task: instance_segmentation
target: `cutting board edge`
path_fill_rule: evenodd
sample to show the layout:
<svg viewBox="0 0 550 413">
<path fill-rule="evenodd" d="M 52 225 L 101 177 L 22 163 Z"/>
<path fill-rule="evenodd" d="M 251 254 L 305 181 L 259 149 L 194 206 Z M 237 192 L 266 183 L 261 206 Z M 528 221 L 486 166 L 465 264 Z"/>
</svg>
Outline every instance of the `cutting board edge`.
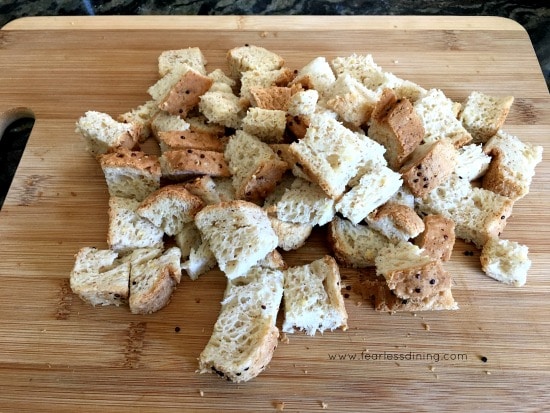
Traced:
<svg viewBox="0 0 550 413">
<path fill-rule="evenodd" d="M 112 29 L 121 30 L 138 29 L 195 30 L 216 27 L 216 30 L 277 30 L 290 24 L 294 30 L 307 31 L 317 28 L 326 28 L 329 21 L 331 30 L 354 30 L 358 29 L 385 30 L 389 28 L 407 30 L 503 30 L 526 31 L 524 27 L 512 19 L 498 16 L 425 16 L 409 15 L 397 16 L 393 15 L 333 16 L 290 16 L 286 15 L 270 16 L 230 15 L 224 16 L 125 16 L 34 16 L 18 18 L 6 24 L 1 30 L 57 30 L 74 29 L 97 30 Z M 370 24 L 366 28 L 365 23 Z"/>
</svg>

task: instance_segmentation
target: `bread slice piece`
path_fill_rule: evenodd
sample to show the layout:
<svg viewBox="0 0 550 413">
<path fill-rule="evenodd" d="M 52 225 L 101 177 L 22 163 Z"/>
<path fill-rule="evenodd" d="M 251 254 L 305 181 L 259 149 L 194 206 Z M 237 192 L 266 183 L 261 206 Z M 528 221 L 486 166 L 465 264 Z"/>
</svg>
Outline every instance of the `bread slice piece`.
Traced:
<svg viewBox="0 0 550 413">
<path fill-rule="evenodd" d="M 149 314 L 157 311 L 166 306 L 169 302 L 173 292 L 181 279 L 181 254 L 178 247 L 171 247 L 159 256 L 152 259 L 148 259 L 131 265 L 130 282 L 130 294 L 129 303 L 130 309 L 133 314 Z"/>
<path fill-rule="evenodd" d="M 333 254 L 340 265 L 347 267 L 359 268 L 374 267 L 374 261 L 380 249 L 385 247 L 390 241 L 384 235 L 368 226 L 359 224 L 355 225 L 351 221 L 335 216 L 328 226 L 328 233 L 327 238 Z"/>
<path fill-rule="evenodd" d="M 212 79 L 192 69 L 190 69 L 183 74 L 180 78 L 171 88 L 159 104 L 159 108 L 167 112 L 172 115 L 177 115 L 185 118 L 189 112 L 199 103 L 201 96 L 209 90 L 213 83 Z"/>
<path fill-rule="evenodd" d="M 184 180 L 199 175 L 209 175 L 213 177 L 229 177 L 231 174 L 222 152 L 194 149 L 188 149 L 184 150 L 172 150 L 164 152 L 159 159 L 163 177 L 172 180 Z"/>
<path fill-rule="evenodd" d="M 405 163 L 400 170 L 404 183 L 415 197 L 423 197 L 446 180 L 447 180 L 454 170 L 457 162 L 457 152 L 452 142 L 447 139 L 442 139 L 437 141 L 418 146 L 411 156 Z"/>
<path fill-rule="evenodd" d="M 348 316 L 341 291 L 339 267 L 333 257 L 327 255 L 306 265 L 291 267 L 284 271 L 284 305 L 285 313 L 282 331 L 293 334 L 296 328 L 303 331 L 312 336 L 318 331 L 322 333 L 326 330 L 332 330 L 339 328 L 346 331 Z"/>
<path fill-rule="evenodd" d="M 215 135 L 209 133 L 199 132 L 190 129 L 182 131 L 162 131 L 157 134 L 158 139 L 161 150 L 163 152 L 170 150 L 195 149 L 223 152 L 225 147 L 225 140 L 219 138 Z"/>
<path fill-rule="evenodd" d="M 349 219 L 352 223 L 357 224 L 369 215 L 373 211 L 387 201 L 398 191 L 402 184 L 401 176 L 387 167 L 379 165 L 363 175 L 359 180 L 359 182 L 343 195 L 341 199 L 335 204 L 336 211 L 341 213 L 345 218 Z"/>
<path fill-rule="evenodd" d="M 378 231 L 394 243 L 402 241 L 406 241 L 417 236 L 424 231 L 425 227 L 423 220 L 418 215 L 413 208 L 398 203 L 386 202 L 367 216 L 366 221 L 370 227 Z"/>
<path fill-rule="evenodd" d="M 383 276 L 389 289 L 398 297 L 405 300 L 410 299 L 422 300 L 428 297 L 432 297 L 439 292 L 451 289 L 451 275 L 444 269 L 441 261 L 434 259 L 423 253 L 423 251 L 415 245 L 408 242 L 402 242 L 395 245 L 389 245 L 379 251 L 375 261 L 377 275 Z"/>
<path fill-rule="evenodd" d="M 221 306 L 220 312 L 209 341 L 199 356 L 199 373 L 216 373 L 221 377 L 236 382 L 243 382 L 248 381 L 259 375 L 268 365 L 278 344 L 279 331 L 275 324 L 283 293 L 283 275 L 281 271 L 255 266 L 242 276 L 235 280 L 229 280 Z"/>
<path fill-rule="evenodd" d="M 425 228 L 423 232 L 415 238 L 414 243 L 420 248 L 424 250 L 426 254 L 435 259 L 439 259 L 442 261 L 448 261 L 451 257 L 455 241 L 455 224 L 452 220 L 441 215 L 428 215 L 423 218 Z"/>
<path fill-rule="evenodd" d="M 371 54 L 361 55 L 355 53 L 348 56 L 340 56 L 333 59 L 330 64 L 335 74 L 339 77 L 347 74 L 358 80 L 359 82 L 372 91 L 380 91 L 386 80 L 382 68 L 375 63 Z"/>
<path fill-rule="evenodd" d="M 160 187 L 161 169 L 158 157 L 154 155 L 148 155 L 141 151 L 130 151 L 129 149 L 119 148 L 114 152 L 104 154 L 99 156 L 99 162 L 104 174 L 110 196 L 126 197 L 135 199 L 141 201 Z"/>
<path fill-rule="evenodd" d="M 219 267 L 230 280 L 243 275 L 261 259 L 278 246 L 278 241 L 277 237 L 271 226 L 267 213 L 260 207 L 252 203 L 240 200 L 205 206 L 195 217 L 195 222 L 201 234 L 202 239 L 207 241 L 216 258 Z"/>
<path fill-rule="evenodd" d="M 188 48 L 162 51 L 158 58 L 158 70 L 160 76 L 164 76 L 182 66 L 186 67 L 190 67 L 194 70 L 202 74 L 206 74 L 206 70 L 205 68 L 207 61 L 199 47 L 190 47 Z"/>
<path fill-rule="evenodd" d="M 242 130 L 237 130 L 235 135 L 231 136 L 225 150 L 225 159 L 227 160 L 229 169 L 233 176 L 233 184 L 237 198 L 255 202 L 262 200 L 273 190 L 282 177 L 287 168 L 287 163 L 281 160 L 266 143 L 262 142 L 256 137 Z"/>
<path fill-rule="evenodd" d="M 166 185 L 154 192 L 144 199 L 136 210 L 137 214 L 153 223 L 157 227 L 162 229 L 164 233 L 170 236 L 174 236 L 181 231 L 186 223 L 193 221 L 195 215 L 204 205 L 202 200 L 188 191 L 183 184 Z"/>
<path fill-rule="evenodd" d="M 186 271 L 191 280 L 196 280 L 201 275 L 207 272 L 216 266 L 216 259 L 210 247 L 207 242 L 201 240 L 200 244 L 196 247 L 192 247 L 187 260 L 182 264 L 181 268 Z"/>
<path fill-rule="evenodd" d="M 183 63 L 172 68 L 172 70 L 161 77 L 152 85 L 147 89 L 147 92 L 156 103 L 157 101 L 157 105 L 164 99 L 169 92 L 172 87 L 177 83 L 186 72 L 194 69 L 187 64 Z"/>
<path fill-rule="evenodd" d="M 255 70 L 260 71 L 270 71 L 282 68 L 285 62 L 283 58 L 275 52 L 259 46 L 251 45 L 246 45 L 233 48 L 228 51 L 226 56 L 231 77 L 236 78 L 240 77 L 241 73 L 243 72 Z"/>
<path fill-rule="evenodd" d="M 283 141 L 286 127 L 286 112 L 281 110 L 275 110 L 252 107 L 248 109 L 247 113 L 242 122 L 242 127 L 243 131 L 255 136 L 265 143 L 279 143 Z"/>
<path fill-rule="evenodd" d="M 405 99 L 398 99 L 394 92 L 389 89 L 385 89 L 382 93 L 380 99 L 376 104 L 372 113 L 368 134 L 370 138 L 383 145 L 386 149 L 385 158 L 392 169 L 397 170 L 401 167 L 405 160 L 417 147 L 425 136 L 424 128 L 421 120 L 418 116 L 409 100 Z"/>
<path fill-rule="evenodd" d="M 484 147 L 484 152 L 492 157 L 489 167 L 483 178 L 482 187 L 512 199 L 517 200 L 525 196 L 529 191 L 532 179 L 535 173 L 535 166 L 542 161 L 543 146 L 537 146 L 522 142 L 519 138 L 515 136 L 502 131 L 499 131 L 495 136 L 488 140 Z"/>
<path fill-rule="evenodd" d="M 441 139 L 449 139 L 457 149 L 473 140 L 469 132 L 465 129 L 460 121 L 456 118 L 454 108 L 454 102 L 447 98 L 441 90 L 436 89 L 432 89 L 414 103 L 414 108 L 416 112 L 422 120 L 425 132 L 424 143 L 431 143 Z"/>
<path fill-rule="evenodd" d="M 482 269 L 488 276 L 500 282 L 517 286 L 522 286 L 526 283 L 528 272 L 531 266 L 531 261 L 528 256 L 528 247 L 517 242 L 494 237 L 488 240 L 483 247 L 480 258 Z"/>
<path fill-rule="evenodd" d="M 84 247 L 79 250 L 75 256 L 75 262 L 72 270 L 70 274 L 70 286 L 72 291 L 76 294 L 84 301 L 94 306 L 99 305 L 119 305 L 127 302 L 129 295 L 130 264 L 118 261 L 118 253 L 111 250 L 102 250 L 92 247 Z"/>
<path fill-rule="evenodd" d="M 278 247 L 286 251 L 296 250 L 304 245 L 311 234 L 314 225 L 283 221 L 277 218 L 276 212 L 269 213 L 268 209 L 268 215 L 273 229 L 278 239 Z"/>
<path fill-rule="evenodd" d="M 472 91 L 463 104 L 459 118 L 465 128 L 472 135 L 474 143 L 484 143 L 498 132 L 504 123 L 507 117 L 514 100 L 513 96 L 496 97 L 487 95 L 477 91 Z"/>
<path fill-rule="evenodd" d="M 162 248 L 164 231 L 150 222 L 150 221 L 139 216 L 136 211 L 140 204 L 136 199 L 117 197 L 110 197 L 109 202 L 109 224 L 107 241 L 110 249 L 120 253 L 125 253 L 137 248 Z"/>
<path fill-rule="evenodd" d="M 315 182 L 332 198 L 337 199 L 343 194 L 350 179 L 355 176 L 364 158 L 364 144 L 359 136 L 335 120 L 326 115 L 311 115 L 311 122 L 303 139 L 291 144 L 289 150 L 295 157 L 308 177 Z"/>
<path fill-rule="evenodd" d="M 218 68 L 207 74 L 209 75 L 207 76 L 212 79 L 213 83 L 209 90 L 214 91 L 218 91 L 228 93 L 234 93 L 235 89 L 237 85 L 237 81 L 227 76 L 223 70 Z"/>
<path fill-rule="evenodd" d="M 511 215 L 514 203 L 511 199 L 482 188 L 473 187 L 468 180 L 459 177 L 454 174 L 444 183 L 423 198 L 417 198 L 417 209 L 426 214 L 440 214 L 454 221 L 456 236 L 468 242 L 472 242 L 480 249 L 492 237 L 498 237 L 499 233 L 505 228 L 508 217 Z"/>
<path fill-rule="evenodd" d="M 97 156 L 119 148 L 135 149 L 139 136 L 139 127 L 131 123 L 125 123 L 116 121 L 108 114 L 95 111 L 88 111 L 76 122 L 76 132 L 80 134 L 84 139 L 86 145 L 86 149 L 91 155 Z"/>
</svg>

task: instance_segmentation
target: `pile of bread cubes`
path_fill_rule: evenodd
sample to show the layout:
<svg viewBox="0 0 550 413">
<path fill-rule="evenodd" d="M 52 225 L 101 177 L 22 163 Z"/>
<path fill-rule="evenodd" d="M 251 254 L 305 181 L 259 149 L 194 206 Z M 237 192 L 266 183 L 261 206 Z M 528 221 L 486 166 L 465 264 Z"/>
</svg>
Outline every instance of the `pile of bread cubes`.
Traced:
<svg viewBox="0 0 550 413">
<path fill-rule="evenodd" d="M 208 70 L 203 52 L 197 47 L 162 52 L 159 57 L 159 80 L 148 89 L 151 100 L 114 118 L 104 112 L 88 111 L 77 121 L 76 128 L 103 171 L 109 192 L 107 250 L 85 247 L 78 251 L 70 277 L 71 289 L 90 305 L 128 304 L 132 314 L 152 313 L 166 306 L 184 273 L 192 280 L 216 267 L 226 275 L 227 286 L 213 333 L 199 358 L 199 372 L 213 372 L 232 381 L 246 381 L 258 375 L 270 361 L 280 333 L 275 321 L 281 304 L 284 308 L 283 332 L 304 331 L 308 334 L 347 327 L 347 315 L 341 291 L 339 266 L 361 268 L 374 267 L 377 275 L 362 284 L 379 311 L 457 310 L 451 291 L 452 278 L 445 268 L 457 236 L 481 250 L 481 269 L 489 276 L 506 284 L 524 285 L 530 264 L 527 246 L 499 237 L 516 201 L 527 195 L 536 166 L 542 159 L 542 149 L 501 130 L 514 99 L 472 92 L 463 103 L 454 102 L 438 89 L 427 90 L 380 68 L 369 54 L 333 58 L 317 57 L 297 70 L 287 67 L 281 55 L 258 46 L 244 45 L 227 51 L 227 69 Z M 325 227 L 332 254 L 300 266 L 286 266 L 283 255 L 304 245 L 315 227 Z M 155 154 L 142 151 L 145 140 L 157 140 L 159 151 Z"/>
</svg>

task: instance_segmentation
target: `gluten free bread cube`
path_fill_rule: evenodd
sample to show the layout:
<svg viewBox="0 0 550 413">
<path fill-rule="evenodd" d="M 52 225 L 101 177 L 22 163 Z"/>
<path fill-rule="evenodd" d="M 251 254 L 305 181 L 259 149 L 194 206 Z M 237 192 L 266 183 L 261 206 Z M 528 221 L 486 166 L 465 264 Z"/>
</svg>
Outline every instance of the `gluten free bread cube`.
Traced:
<svg viewBox="0 0 550 413">
<path fill-rule="evenodd" d="M 272 228 L 266 212 L 258 206 L 247 201 L 237 200 L 207 206 L 197 213 L 195 221 L 203 239 L 207 241 L 216 258 L 219 267 L 230 280 L 243 275 L 260 260 L 277 247 L 278 239 Z"/>
<path fill-rule="evenodd" d="M 346 330 L 348 317 L 341 292 L 340 273 L 335 259 L 329 255 L 305 265 L 292 267 L 284 271 L 284 300 L 285 316 L 282 328 L 283 332 L 293 333 L 295 328 L 305 331 L 309 335 L 315 335 L 316 331 L 322 332 L 339 328 Z"/>
<path fill-rule="evenodd" d="M 528 257 L 528 247 L 513 241 L 501 239 L 495 237 L 488 240 L 483 247 L 480 259 L 483 271 L 489 276 L 500 282 L 517 286 L 522 286 L 526 283 L 528 271 L 531 265 L 531 261 Z"/>
</svg>

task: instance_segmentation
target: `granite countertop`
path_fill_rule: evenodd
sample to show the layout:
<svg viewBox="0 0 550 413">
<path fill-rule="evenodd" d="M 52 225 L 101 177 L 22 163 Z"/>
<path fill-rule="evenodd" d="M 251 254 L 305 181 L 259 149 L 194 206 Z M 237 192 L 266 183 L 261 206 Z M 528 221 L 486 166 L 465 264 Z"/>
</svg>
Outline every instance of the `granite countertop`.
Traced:
<svg viewBox="0 0 550 413">
<path fill-rule="evenodd" d="M 17 18 L 28 16 L 120 15 L 452 15 L 471 16 L 478 15 L 507 17 L 521 24 L 529 34 L 547 83 L 550 87 L 550 8 L 547 0 L 525 1 L 515 1 L 495 0 L 461 3 L 451 0 L 402 0 L 397 2 L 370 0 L 233 0 L 188 0 L 184 1 L 154 0 L 139 1 L 131 0 L 113 0 L 105 2 L 90 0 L 66 0 L 62 1 L 44 0 L 5 0 L 0 3 L 0 27 Z M 7 192 L 33 123 L 31 119 L 22 119 L 7 129 L 0 141 L 0 209 Z"/>
</svg>

